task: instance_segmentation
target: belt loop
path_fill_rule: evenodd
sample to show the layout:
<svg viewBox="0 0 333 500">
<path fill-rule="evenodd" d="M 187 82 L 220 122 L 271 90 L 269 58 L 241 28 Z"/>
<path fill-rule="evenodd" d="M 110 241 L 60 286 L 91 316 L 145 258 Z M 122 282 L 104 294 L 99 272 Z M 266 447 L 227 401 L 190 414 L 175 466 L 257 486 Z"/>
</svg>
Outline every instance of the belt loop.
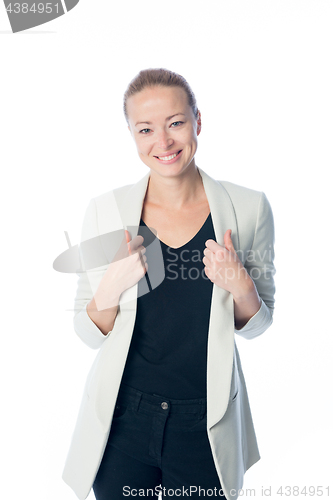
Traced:
<svg viewBox="0 0 333 500">
<path fill-rule="evenodd" d="M 207 401 L 204 400 L 200 401 L 200 411 L 198 417 L 199 421 L 200 420 L 204 417 L 206 410 L 206 402 Z"/>
<path fill-rule="evenodd" d="M 140 392 L 141 393 L 137 393 L 136 396 L 134 406 L 134 410 L 137 411 L 138 411 L 142 397 L 142 393 Z"/>
</svg>

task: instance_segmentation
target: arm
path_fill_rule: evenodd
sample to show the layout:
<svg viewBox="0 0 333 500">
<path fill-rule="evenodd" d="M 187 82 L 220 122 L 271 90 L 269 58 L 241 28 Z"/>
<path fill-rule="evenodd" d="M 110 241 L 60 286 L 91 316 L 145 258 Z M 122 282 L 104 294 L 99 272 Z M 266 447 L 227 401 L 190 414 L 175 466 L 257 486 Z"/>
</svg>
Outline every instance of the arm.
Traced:
<svg viewBox="0 0 333 500">
<path fill-rule="evenodd" d="M 98 310 L 96 303 L 95 297 L 93 297 L 91 301 L 87 304 L 86 309 L 87 313 L 90 318 L 101 331 L 103 335 L 107 335 L 113 328 L 116 317 L 118 312 L 119 306 L 117 305 L 108 309 Z M 113 300 L 119 304 L 119 295 Z"/>
<path fill-rule="evenodd" d="M 111 333 L 116 322 L 119 310 L 119 303 L 122 293 L 136 284 L 144 275 L 148 268 L 145 253 L 146 249 L 142 244 L 144 238 L 138 234 L 132 241 L 130 233 L 126 230 L 124 238 L 110 263 L 79 273 L 79 278 L 75 304 L 74 329 L 81 339 L 89 346 L 93 348 L 99 348 Z M 80 246 L 81 268 L 85 270 L 85 261 L 89 264 L 94 256 L 103 256 L 102 261 L 108 262 L 103 249 L 102 238 L 99 238 L 96 204 L 92 199 L 85 214 L 81 238 L 81 242 L 87 241 L 88 245 L 84 251 Z"/>
<path fill-rule="evenodd" d="M 234 307 L 235 329 L 239 330 L 259 311 L 261 304 L 261 300 L 254 283 L 250 278 L 247 284 L 247 288 L 243 290 L 242 294 L 237 296 L 233 295 L 234 303 Z"/>
<path fill-rule="evenodd" d="M 265 332 L 272 323 L 273 319 L 275 286 L 274 279 L 275 272 L 274 259 L 274 222 L 272 210 L 265 194 L 261 192 L 261 196 L 258 208 L 257 219 L 252 246 L 246 257 L 244 266 L 251 279 L 253 287 L 248 297 L 249 301 L 247 305 L 242 307 L 243 300 L 237 301 L 234 297 L 235 311 L 235 333 L 248 339 L 251 339 Z M 249 314 L 247 318 L 247 310 L 254 299 L 256 294 L 260 302 L 258 310 L 253 315 Z M 236 311 L 239 315 L 240 321 L 238 322 L 236 316 Z M 242 313 L 244 313 L 243 322 L 242 319 Z"/>
<path fill-rule="evenodd" d="M 240 260 L 233 246 L 231 238 L 231 229 L 227 230 L 224 236 L 224 247 L 213 240 L 207 240 L 204 259 L 205 271 L 210 280 L 218 286 L 232 293 L 234 301 L 235 333 L 248 339 L 256 337 L 265 331 L 271 325 L 274 305 L 274 295 L 275 289 L 273 277 L 275 273 L 273 261 L 274 257 L 274 223 L 271 208 L 265 194 L 261 193 L 256 216 L 252 245 L 246 256 L 244 266 Z"/>
<path fill-rule="evenodd" d="M 74 302 L 74 315 L 73 322 L 75 331 L 82 341 L 95 350 L 100 347 L 111 332 L 115 322 L 119 307 L 115 304 L 110 310 L 97 311 L 92 285 L 96 289 L 107 269 L 107 265 L 102 267 L 78 274 L 78 278 L 77 290 Z M 92 198 L 87 208 L 84 218 L 81 234 L 81 242 L 99 235 L 98 227 L 96 204 Z"/>
</svg>

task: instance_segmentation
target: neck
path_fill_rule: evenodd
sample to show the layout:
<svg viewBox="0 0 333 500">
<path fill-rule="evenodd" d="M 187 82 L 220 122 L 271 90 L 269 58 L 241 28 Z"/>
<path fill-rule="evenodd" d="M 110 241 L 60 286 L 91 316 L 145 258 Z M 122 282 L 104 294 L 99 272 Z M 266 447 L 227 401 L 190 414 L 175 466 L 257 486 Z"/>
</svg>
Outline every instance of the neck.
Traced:
<svg viewBox="0 0 333 500">
<path fill-rule="evenodd" d="M 195 165 L 187 167 L 189 168 L 181 176 L 173 177 L 164 177 L 157 175 L 152 171 L 150 176 L 146 193 L 145 202 L 160 206 L 169 210 L 176 211 L 181 210 L 193 204 L 197 203 L 199 198 L 205 194 L 202 179 L 198 169 Z"/>
</svg>

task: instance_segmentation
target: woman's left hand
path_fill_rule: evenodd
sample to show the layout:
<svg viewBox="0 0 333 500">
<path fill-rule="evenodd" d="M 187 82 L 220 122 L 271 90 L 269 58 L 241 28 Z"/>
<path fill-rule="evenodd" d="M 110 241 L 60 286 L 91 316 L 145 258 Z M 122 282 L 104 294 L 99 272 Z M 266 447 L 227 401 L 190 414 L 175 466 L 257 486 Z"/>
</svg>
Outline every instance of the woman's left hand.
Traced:
<svg viewBox="0 0 333 500">
<path fill-rule="evenodd" d="M 216 285 L 232 293 L 234 297 L 241 297 L 247 294 L 253 284 L 252 280 L 238 257 L 233 245 L 231 238 L 231 229 L 228 229 L 224 235 L 224 247 L 220 245 L 215 241 L 210 239 L 206 241 L 206 247 L 204 251 L 205 256 L 202 261 L 205 266 L 204 271 L 208 278 Z"/>
</svg>

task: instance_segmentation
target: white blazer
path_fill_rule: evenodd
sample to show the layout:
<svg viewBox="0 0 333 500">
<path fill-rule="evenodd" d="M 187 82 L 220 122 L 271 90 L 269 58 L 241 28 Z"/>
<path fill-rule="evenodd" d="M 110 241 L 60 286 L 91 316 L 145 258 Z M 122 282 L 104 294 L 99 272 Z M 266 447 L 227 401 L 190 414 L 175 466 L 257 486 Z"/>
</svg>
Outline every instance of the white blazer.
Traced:
<svg viewBox="0 0 333 500">
<path fill-rule="evenodd" d="M 214 461 L 224 494 L 228 500 L 236 500 L 243 485 L 243 476 L 247 469 L 260 459 L 244 378 L 235 339 L 235 333 L 249 340 L 261 334 L 271 325 L 274 305 L 274 223 L 270 205 L 264 193 L 250 189 L 228 182 L 215 180 L 198 167 L 209 204 L 217 242 L 223 246 L 223 237 L 227 229 L 232 229 L 232 239 L 235 250 L 255 283 L 261 299 L 260 309 L 243 328 L 236 330 L 234 324 L 233 295 L 214 284 L 212 295 L 208 339 L 207 372 L 207 431 Z M 89 494 L 103 456 L 109 433 L 118 392 L 135 323 L 138 285 L 133 286 L 122 294 L 118 313 L 113 329 L 104 336 L 87 314 L 86 307 L 108 266 L 102 266 L 80 274 L 75 302 L 74 330 L 89 347 L 99 350 L 87 378 L 82 401 L 63 473 L 63 479 L 74 491 L 79 499 L 84 500 Z M 150 171 L 139 182 L 110 191 L 91 200 L 85 215 L 81 237 L 82 241 L 130 226 L 139 227 L 142 207 L 150 175 Z"/>
</svg>

